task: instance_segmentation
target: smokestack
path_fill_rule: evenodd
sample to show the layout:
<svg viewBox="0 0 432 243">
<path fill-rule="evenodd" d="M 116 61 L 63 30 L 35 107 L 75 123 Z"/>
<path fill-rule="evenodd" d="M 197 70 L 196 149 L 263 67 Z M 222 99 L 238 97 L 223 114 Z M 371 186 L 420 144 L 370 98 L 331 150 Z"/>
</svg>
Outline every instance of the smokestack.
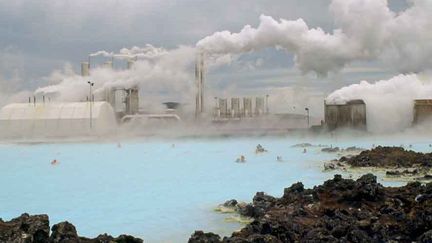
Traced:
<svg viewBox="0 0 432 243">
<path fill-rule="evenodd" d="M 195 113 L 197 118 L 201 113 L 205 112 L 204 111 L 204 53 L 200 52 L 197 56 L 195 67 L 195 76 L 197 88 L 196 101 L 196 111 Z"/>
<path fill-rule="evenodd" d="M 84 76 L 89 76 L 90 67 L 90 63 L 88 62 L 81 62 L 81 75 Z"/>
</svg>

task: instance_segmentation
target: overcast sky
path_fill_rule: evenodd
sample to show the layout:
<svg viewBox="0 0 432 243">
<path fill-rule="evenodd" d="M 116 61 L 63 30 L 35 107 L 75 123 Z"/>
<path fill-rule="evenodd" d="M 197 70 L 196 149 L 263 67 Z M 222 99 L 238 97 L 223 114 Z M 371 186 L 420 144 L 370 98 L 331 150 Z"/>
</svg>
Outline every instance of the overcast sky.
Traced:
<svg viewBox="0 0 432 243">
<path fill-rule="evenodd" d="M 312 27 L 320 27 L 327 31 L 333 29 L 333 22 L 328 10 L 329 0 L 60 0 L 0 0 L 0 89 L 8 90 L 34 89 L 44 84 L 43 77 L 49 75 L 53 70 L 62 68 L 66 63 L 70 63 L 78 72 L 79 62 L 85 60 L 88 54 L 100 50 L 116 51 L 123 47 L 143 46 L 147 43 L 167 48 L 173 48 L 179 45 L 194 45 L 199 40 L 217 31 L 226 30 L 237 32 L 246 24 L 257 26 L 261 14 L 269 15 L 276 19 L 281 18 L 289 20 L 302 18 Z M 303 76 L 293 67 L 292 56 L 282 51 L 264 50 L 257 53 L 246 54 L 236 63 L 209 74 L 209 87 L 227 89 L 233 86 L 251 90 L 258 89 L 283 88 L 288 86 L 307 87 L 325 92 L 364 79 L 371 80 L 390 77 L 394 74 L 374 63 L 355 63 L 341 73 L 333 74 L 326 78 L 311 75 Z M 407 8 L 406 0 L 390 0 L 389 6 L 396 12 Z"/>
</svg>

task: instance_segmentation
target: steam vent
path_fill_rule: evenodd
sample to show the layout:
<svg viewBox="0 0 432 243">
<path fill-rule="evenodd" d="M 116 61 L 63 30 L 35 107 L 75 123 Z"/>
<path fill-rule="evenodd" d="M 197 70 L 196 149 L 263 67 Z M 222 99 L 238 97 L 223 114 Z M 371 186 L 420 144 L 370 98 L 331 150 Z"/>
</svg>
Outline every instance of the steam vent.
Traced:
<svg viewBox="0 0 432 243">
<path fill-rule="evenodd" d="M 351 100 L 343 104 L 329 104 L 325 103 L 325 123 L 328 130 L 333 130 L 341 128 L 348 128 L 362 130 L 367 130 L 366 117 L 366 106 L 364 100 Z"/>
<path fill-rule="evenodd" d="M 414 101 L 414 115 L 413 124 L 418 124 L 423 122 L 427 120 L 432 118 L 432 100 L 430 99 L 419 99 Z"/>
</svg>

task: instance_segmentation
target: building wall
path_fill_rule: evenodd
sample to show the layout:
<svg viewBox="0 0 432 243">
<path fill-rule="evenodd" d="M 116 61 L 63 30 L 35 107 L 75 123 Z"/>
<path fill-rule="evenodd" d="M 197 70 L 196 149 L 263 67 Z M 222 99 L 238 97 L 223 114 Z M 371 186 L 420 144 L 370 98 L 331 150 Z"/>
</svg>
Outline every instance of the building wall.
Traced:
<svg viewBox="0 0 432 243">
<path fill-rule="evenodd" d="M 367 130 L 366 109 L 366 105 L 364 104 L 352 104 L 351 107 L 351 117 L 352 127 L 354 128 Z"/>
<path fill-rule="evenodd" d="M 415 100 L 414 103 L 414 111 L 413 124 L 418 124 L 426 121 L 427 120 L 432 119 L 432 100 Z"/>
<path fill-rule="evenodd" d="M 73 102 L 69 103 L 41 103 L 35 104 L 23 103 L 11 104 L 4 107 L 0 110 L 0 137 L 24 137 L 41 136 L 45 137 L 56 136 L 77 136 L 96 133 L 101 134 L 111 132 L 116 126 L 115 116 L 112 107 L 106 102 L 93 102 L 91 105 L 90 102 Z M 90 128 L 90 108 L 92 112 L 92 128 Z"/>
<path fill-rule="evenodd" d="M 334 130 L 340 128 L 365 129 L 367 128 L 366 119 L 366 105 L 361 101 L 357 101 L 353 102 L 348 102 L 345 104 L 325 104 L 325 121 L 326 125 L 329 130 Z"/>
</svg>

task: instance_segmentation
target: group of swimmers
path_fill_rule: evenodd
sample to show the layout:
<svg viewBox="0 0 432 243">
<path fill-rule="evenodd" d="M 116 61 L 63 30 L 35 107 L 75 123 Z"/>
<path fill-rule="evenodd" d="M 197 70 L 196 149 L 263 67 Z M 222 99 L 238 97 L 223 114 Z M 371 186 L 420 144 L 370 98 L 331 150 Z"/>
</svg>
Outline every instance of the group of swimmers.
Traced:
<svg viewBox="0 0 432 243">
<path fill-rule="evenodd" d="M 268 152 L 262 145 L 258 144 L 255 151 L 256 154 L 267 152 Z M 234 161 L 237 163 L 245 163 L 246 161 L 246 159 L 244 155 L 239 155 L 241 156 Z M 277 156 L 275 161 L 282 162 L 284 161 L 282 157 L 283 156 Z M 306 153 L 306 149 L 304 149 L 304 153 Z"/>
</svg>

